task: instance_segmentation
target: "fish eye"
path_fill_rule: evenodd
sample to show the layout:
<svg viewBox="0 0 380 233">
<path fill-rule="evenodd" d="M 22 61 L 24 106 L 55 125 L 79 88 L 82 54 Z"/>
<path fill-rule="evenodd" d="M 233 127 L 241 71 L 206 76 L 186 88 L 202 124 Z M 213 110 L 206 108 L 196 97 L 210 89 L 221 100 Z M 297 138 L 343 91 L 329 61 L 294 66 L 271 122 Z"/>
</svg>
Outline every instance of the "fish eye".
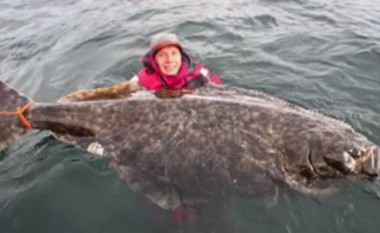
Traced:
<svg viewBox="0 0 380 233">
<path fill-rule="evenodd" d="M 363 151 L 357 148 L 353 148 L 349 150 L 348 153 L 355 159 L 356 159 L 362 156 L 363 155 Z"/>
</svg>

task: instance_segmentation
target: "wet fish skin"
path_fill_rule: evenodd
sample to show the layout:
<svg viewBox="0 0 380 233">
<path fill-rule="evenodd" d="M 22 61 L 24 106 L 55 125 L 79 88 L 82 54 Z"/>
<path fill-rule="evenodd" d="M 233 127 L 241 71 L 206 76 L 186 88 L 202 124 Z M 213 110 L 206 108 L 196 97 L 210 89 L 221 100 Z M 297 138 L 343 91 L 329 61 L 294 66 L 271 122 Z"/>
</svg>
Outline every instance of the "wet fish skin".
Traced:
<svg viewBox="0 0 380 233">
<path fill-rule="evenodd" d="M 360 179 L 371 179 L 380 175 L 379 148 L 362 135 L 356 132 L 347 124 L 320 114 L 309 111 L 271 96 L 257 92 L 228 87 L 211 87 L 194 91 L 179 98 L 159 99 L 152 92 L 142 91 L 131 94 L 128 99 L 45 104 L 35 103 L 28 111 L 26 116 L 34 128 L 50 130 L 57 139 L 91 152 L 108 158 L 111 166 L 117 170 L 121 178 L 127 181 L 131 188 L 143 194 L 164 209 L 174 209 L 182 204 L 195 205 L 217 199 L 224 199 L 233 196 L 255 197 L 273 192 L 280 185 L 306 194 L 319 195 L 327 194 L 337 191 L 345 182 Z M 7 121 L 14 128 L 22 128 L 16 117 Z M 8 127 L 1 118 L 0 128 Z M 0 148 L 10 142 L 4 143 L 0 140 Z"/>
</svg>

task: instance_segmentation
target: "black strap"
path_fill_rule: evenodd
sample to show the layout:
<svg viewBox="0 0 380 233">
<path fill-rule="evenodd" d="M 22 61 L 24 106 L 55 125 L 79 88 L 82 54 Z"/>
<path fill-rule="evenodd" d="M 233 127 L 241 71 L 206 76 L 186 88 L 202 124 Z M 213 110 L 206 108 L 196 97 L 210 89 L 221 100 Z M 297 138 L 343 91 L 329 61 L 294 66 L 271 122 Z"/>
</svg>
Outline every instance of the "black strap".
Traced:
<svg viewBox="0 0 380 233">
<path fill-rule="evenodd" d="M 159 72 L 158 75 L 160 79 L 160 81 L 162 88 L 168 89 L 169 87 L 166 81 Z"/>
<path fill-rule="evenodd" d="M 205 78 L 202 74 L 200 74 L 193 79 L 187 82 L 185 86 L 188 88 L 193 89 L 198 88 L 204 86 L 207 82 L 206 76 Z"/>
</svg>

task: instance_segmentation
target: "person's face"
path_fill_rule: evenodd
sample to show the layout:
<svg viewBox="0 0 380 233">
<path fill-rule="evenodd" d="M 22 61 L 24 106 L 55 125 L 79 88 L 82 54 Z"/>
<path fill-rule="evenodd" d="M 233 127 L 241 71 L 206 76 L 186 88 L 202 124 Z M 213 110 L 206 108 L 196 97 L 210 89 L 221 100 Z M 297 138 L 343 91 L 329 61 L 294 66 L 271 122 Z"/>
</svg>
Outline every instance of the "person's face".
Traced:
<svg viewBox="0 0 380 233">
<path fill-rule="evenodd" d="M 158 51 L 156 53 L 154 58 L 158 65 L 161 72 L 166 75 L 176 75 L 179 71 L 181 64 L 182 56 L 178 46 L 169 45 L 162 48 Z"/>
</svg>

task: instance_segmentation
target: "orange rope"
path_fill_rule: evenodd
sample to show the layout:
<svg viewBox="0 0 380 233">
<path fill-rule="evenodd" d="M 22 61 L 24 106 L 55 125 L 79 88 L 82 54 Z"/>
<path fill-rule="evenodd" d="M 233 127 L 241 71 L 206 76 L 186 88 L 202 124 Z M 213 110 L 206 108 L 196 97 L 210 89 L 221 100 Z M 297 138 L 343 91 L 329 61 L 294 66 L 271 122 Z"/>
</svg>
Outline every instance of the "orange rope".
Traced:
<svg viewBox="0 0 380 233">
<path fill-rule="evenodd" d="M 16 111 L 12 112 L 13 111 L 0 111 L 0 117 L 1 115 L 6 116 L 14 116 L 14 115 L 18 116 L 20 120 L 25 127 L 30 130 L 33 129 L 33 128 L 26 118 L 25 119 L 24 112 L 34 103 L 31 101 L 21 108 L 22 107 L 18 107 L 17 106 Z"/>
</svg>

